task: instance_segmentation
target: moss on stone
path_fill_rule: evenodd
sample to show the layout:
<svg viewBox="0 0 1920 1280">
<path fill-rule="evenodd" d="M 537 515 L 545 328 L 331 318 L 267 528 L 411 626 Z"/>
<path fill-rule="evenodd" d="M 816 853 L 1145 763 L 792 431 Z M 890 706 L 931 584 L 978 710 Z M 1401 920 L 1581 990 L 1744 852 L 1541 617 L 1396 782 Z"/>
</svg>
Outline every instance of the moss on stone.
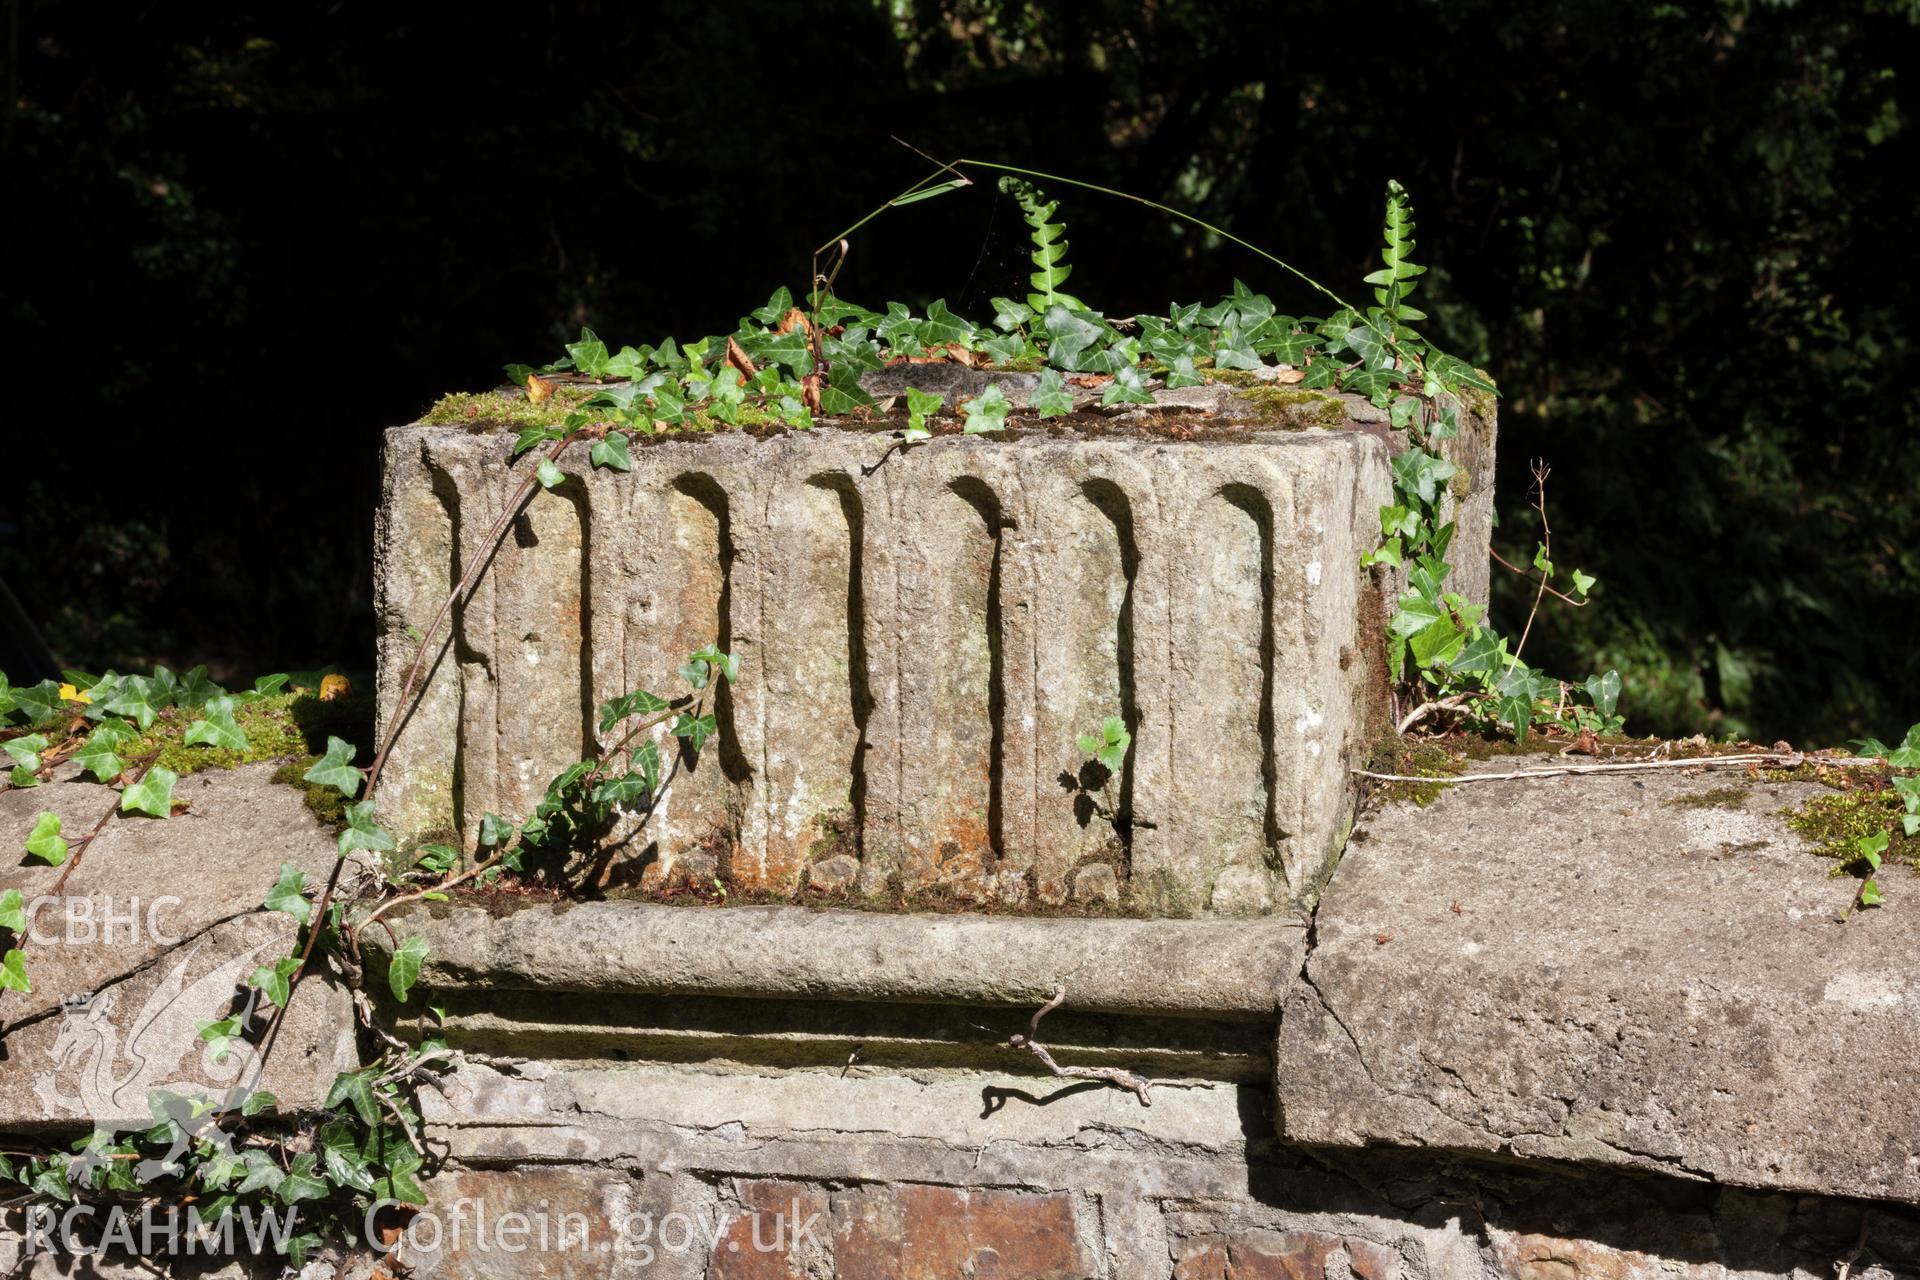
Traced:
<svg viewBox="0 0 1920 1280">
<path fill-rule="evenodd" d="M 323 757 L 312 755 L 294 759 L 282 765 L 272 776 L 272 781 L 293 787 L 301 791 L 306 805 L 321 822 L 337 830 L 345 826 L 347 805 L 351 802 L 333 787 L 306 782 L 303 775 Z"/>
<path fill-rule="evenodd" d="M 1671 798 L 1662 803 L 1667 807 L 1690 809 L 1727 808 L 1741 808 L 1748 793 L 1747 789 L 1737 786 L 1724 786 L 1705 791 Z"/>
<path fill-rule="evenodd" d="M 420 416 L 420 423 L 430 425 L 463 425 L 476 427 L 507 426 L 515 428 L 528 426 L 553 427 L 562 425 L 567 416 L 599 388 L 563 384 L 556 387 L 547 399 L 536 406 L 520 388 L 504 388 L 483 392 L 455 392 L 445 395 Z"/>
<path fill-rule="evenodd" d="M 1858 840 L 1886 832 L 1890 841 L 1882 856 L 1885 864 L 1903 863 L 1920 872 L 1920 837 L 1907 837 L 1900 819 L 1905 807 L 1898 793 L 1890 788 L 1867 786 L 1815 796 L 1800 807 L 1780 810 L 1789 827 L 1814 845 L 1814 854 L 1837 861 L 1836 874 L 1859 860 Z"/>
<path fill-rule="evenodd" d="M 1337 397 L 1318 391 L 1304 390 L 1294 387 L 1261 385 L 1248 387 L 1240 392 L 1238 398 L 1252 406 L 1255 418 L 1265 425 L 1294 430 L 1313 428 L 1339 429 L 1347 425 L 1348 417 L 1345 406 Z"/>
<path fill-rule="evenodd" d="M 1207 381 L 1229 385 L 1240 388 L 1249 388 L 1268 385 L 1251 370 L 1235 369 L 1209 368 L 1203 371 Z"/>
<path fill-rule="evenodd" d="M 1431 783 L 1396 781 L 1382 784 L 1378 796 L 1387 803 L 1410 803 L 1425 809 L 1449 786 L 1446 780 L 1465 772 L 1467 757 L 1438 742 L 1411 742 L 1390 735 L 1376 744 L 1367 764 L 1368 771 L 1437 779 Z"/>
<path fill-rule="evenodd" d="M 246 750 L 236 750 L 205 744 L 187 745 L 184 740 L 188 727 L 201 717 L 198 712 L 185 708 L 168 708 L 139 740 L 116 750 L 122 758 L 130 760 L 152 755 L 154 765 L 184 776 L 210 768 L 226 769 L 305 753 L 309 747 L 291 705 L 303 695 L 284 694 L 243 703 L 235 707 L 234 720 L 249 740 Z"/>
</svg>

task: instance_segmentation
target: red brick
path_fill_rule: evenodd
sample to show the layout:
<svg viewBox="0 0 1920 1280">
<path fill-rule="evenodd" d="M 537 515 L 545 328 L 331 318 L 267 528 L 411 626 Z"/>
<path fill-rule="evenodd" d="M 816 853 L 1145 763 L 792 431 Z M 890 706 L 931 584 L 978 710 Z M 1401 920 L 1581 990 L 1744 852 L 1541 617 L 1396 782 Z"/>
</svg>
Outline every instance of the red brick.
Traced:
<svg viewBox="0 0 1920 1280">
<path fill-rule="evenodd" d="M 803 1280 L 818 1270 L 808 1264 L 821 1262 L 830 1236 L 827 1195 L 818 1187 L 804 1183 L 768 1180 L 742 1181 L 737 1186 L 741 1207 L 729 1217 L 716 1240 L 707 1273 L 708 1280 Z M 811 1235 L 801 1228 L 811 1220 Z"/>
<path fill-rule="evenodd" d="M 1086 1280 L 1095 1273 L 1081 1249 L 1073 1203 L 1067 1194 L 955 1189 L 920 1185 L 866 1187 L 842 1197 L 836 1202 L 835 1229 L 837 1275 L 843 1280 Z"/>
<path fill-rule="evenodd" d="M 1617 1250 L 1592 1242 L 1536 1233 L 1516 1233 L 1497 1240 L 1495 1251 L 1501 1275 L 1512 1280 L 1632 1280 L 1661 1273 L 1659 1261 L 1637 1252 Z"/>
</svg>

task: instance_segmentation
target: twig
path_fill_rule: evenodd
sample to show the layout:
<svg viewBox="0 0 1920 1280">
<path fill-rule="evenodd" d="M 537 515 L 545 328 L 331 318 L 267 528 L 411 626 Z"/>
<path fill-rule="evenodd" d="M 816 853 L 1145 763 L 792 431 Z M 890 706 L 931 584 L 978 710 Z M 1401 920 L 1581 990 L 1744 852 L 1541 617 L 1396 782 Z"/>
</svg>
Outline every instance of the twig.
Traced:
<svg viewBox="0 0 1920 1280">
<path fill-rule="evenodd" d="M 1441 699 L 1424 703 L 1412 710 L 1398 723 L 1396 732 L 1401 735 L 1405 735 L 1411 727 L 1430 713 L 1458 708 L 1471 700 L 1478 695 L 1463 693 Z"/>
<path fill-rule="evenodd" d="M 1535 481 L 1534 504 L 1540 515 L 1542 535 L 1541 542 L 1541 559 L 1551 564 L 1551 533 L 1546 512 L 1544 489 L 1550 470 L 1542 459 L 1535 459 L 1532 464 L 1532 473 Z M 1527 641 L 1547 588 L 1547 572 L 1542 570 L 1536 595 L 1519 639 L 1514 648 L 1513 657 L 1517 661 Z"/>
<path fill-rule="evenodd" d="M 1546 591 L 1572 607 L 1583 608 L 1592 603 L 1592 598 L 1577 600 L 1550 586 L 1546 586 Z M 1517 575 L 1531 578 L 1532 574 L 1507 560 L 1496 550 L 1489 547 L 1490 556 L 1501 565 Z M 1544 574 L 1539 581 L 1545 585 Z"/>
<path fill-rule="evenodd" d="M 1809 757 L 1803 754 L 1750 753 L 1724 756 L 1585 764 L 1572 764 L 1497 773 L 1464 774 L 1455 776 L 1426 776 L 1393 774 L 1354 769 L 1354 775 L 1375 780 L 1447 785 L 1481 782 L 1519 780 L 1566 775 L 1678 768 L 1704 768 L 1761 765 L 1778 768 L 1795 768 L 1807 762 L 1840 767 L 1871 767 L 1880 764 L 1878 757 Z"/>
<path fill-rule="evenodd" d="M 1044 1016 L 1058 1007 L 1065 1000 L 1066 988 L 1057 984 L 1051 999 L 1033 1014 L 1026 1034 L 1016 1033 L 1008 1039 L 1009 1048 L 1029 1050 L 1054 1076 L 1099 1080 L 1113 1087 L 1132 1091 L 1143 1106 L 1150 1107 L 1149 1082 L 1145 1077 L 1117 1068 L 1061 1067 L 1036 1037 L 1039 1024 Z"/>
</svg>

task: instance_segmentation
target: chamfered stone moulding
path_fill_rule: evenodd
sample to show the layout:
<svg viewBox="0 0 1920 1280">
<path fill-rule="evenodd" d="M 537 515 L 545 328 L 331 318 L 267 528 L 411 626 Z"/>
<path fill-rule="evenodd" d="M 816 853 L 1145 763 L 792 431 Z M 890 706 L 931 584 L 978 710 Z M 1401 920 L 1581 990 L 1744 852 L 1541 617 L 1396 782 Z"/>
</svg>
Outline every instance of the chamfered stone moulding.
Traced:
<svg viewBox="0 0 1920 1280">
<path fill-rule="evenodd" d="M 965 899 L 1063 902 L 1104 863 L 1137 909 L 1159 914 L 1259 914 L 1313 895 L 1351 819 L 1351 771 L 1381 721 L 1383 584 L 1360 567 L 1390 493 L 1391 438 L 1365 403 L 1343 397 L 1344 427 L 1274 426 L 1229 388 L 1180 393 L 1182 412 L 901 445 L 896 434 L 859 424 L 767 435 L 741 431 L 636 439 L 631 473 L 588 469 L 583 450 L 563 485 L 534 495 L 429 656 L 430 676 L 382 778 L 381 819 L 403 837 L 456 829 L 471 847 L 482 814 L 525 815 L 560 768 L 597 750 L 597 704 L 635 687 L 673 696 L 686 653 L 711 642 L 740 657 L 740 677 L 717 697 L 718 736 L 695 756 L 682 755 L 632 851 L 662 877 L 691 852 L 718 853 L 735 884 L 797 895 L 814 863 L 855 892 L 941 890 Z M 534 458 L 508 462 L 511 433 L 415 424 L 388 432 L 378 536 L 380 709 L 391 716 L 417 642 Z M 1484 597 L 1493 424 L 1475 414 L 1461 459 L 1472 481 L 1455 544 L 1464 590 Z M 1114 777 L 1089 760 L 1075 739 L 1114 714 L 1126 719 L 1133 745 Z M 1004 375 L 1000 382 L 1019 405 L 1032 375 Z"/>
</svg>

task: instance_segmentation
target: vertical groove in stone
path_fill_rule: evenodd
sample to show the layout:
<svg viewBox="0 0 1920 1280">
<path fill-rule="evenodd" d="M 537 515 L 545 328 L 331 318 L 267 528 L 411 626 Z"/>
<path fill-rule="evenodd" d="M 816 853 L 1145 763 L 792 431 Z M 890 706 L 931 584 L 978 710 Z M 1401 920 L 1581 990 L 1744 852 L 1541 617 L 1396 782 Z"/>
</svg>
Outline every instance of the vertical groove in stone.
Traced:
<svg viewBox="0 0 1920 1280">
<path fill-rule="evenodd" d="M 404 548 L 404 554 L 385 554 L 375 561 L 378 662 L 376 742 L 398 731 L 378 803 L 381 822 L 399 831 L 448 830 L 457 827 L 460 681 L 451 628 L 445 621 L 434 637 L 431 651 L 421 657 L 415 696 L 402 706 L 401 687 L 458 573 L 457 495 L 441 470 L 430 463 L 424 441 L 390 434 L 383 451 L 382 501 L 377 517 L 377 539 L 380 546 Z"/>
<path fill-rule="evenodd" d="M 997 818 L 995 756 L 1001 740 L 994 717 L 1001 704 L 999 604 L 995 597 L 1001 548 L 999 499 L 982 480 L 962 475 L 933 490 L 915 517 L 912 575 L 903 572 L 902 604 L 914 617 L 907 631 L 917 642 L 903 649 L 901 734 L 903 751 L 901 883 L 908 890 L 940 883 L 974 882 L 996 861 L 993 824 Z"/>
<path fill-rule="evenodd" d="M 1044 901 L 1064 901 L 1070 872 L 1082 862 L 1108 862 L 1123 877 L 1127 874 L 1132 752 L 1116 774 L 1111 774 L 1078 745 L 1079 735 L 1098 731 L 1105 718 L 1118 715 L 1132 728 L 1139 723 L 1134 681 L 1133 586 L 1138 569 L 1131 502 L 1116 484 L 1103 478 L 1055 487 L 1047 504 L 1045 536 L 1040 540 L 1040 571 L 1045 573 L 1034 694 L 1039 744 L 1034 781 L 1038 802 L 1037 837 L 1031 855 L 1035 890 Z"/>
<path fill-rule="evenodd" d="M 1186 888 L 1210 891 L 1219 871 L 1232 867 L 1265 868 L 1271 772 L 1273 648 L 1270 622 L 1271 508 L 1259 492 L 1241 484 L 1227 484 L 1204 499 L 1192 516 L 1193 555 L 1183 603 L 1176 609 L 1175 781 L 1182 836 L 1200 879 Z"/>
<path fill-rule="evenodd" d="M 585 676 L 584 558 L 586 518 L 582 481 L 574 476 L 553 490 L 537 490 L 516 518 L 488 576 L 495 582 L 490 607 L 494 649 L 496 789 L 489 809 L 513 817 L 530 813 L 555 775 L 579 759 L 582 744 L 581 699 Z"/>
<path fill-rule="evenodd" d="M 762 640 L 764 664 L 765 753 L 759 779 L 759 828 L 735 862 L 735 874 L 749 886 L 785 891 L 795 888 L 815 852 L 852 852 L 857 848 L 854 804 L 867 696 L 865 670 L 855 673 L 854 655 L 865 655 L 857 585 L 860 500 L 844 476 L 829 475 L 791 482 L 775 489 L 768 507 L 768 535 L 783 550 L 779 563 L 766 566 L 766 606 L 772 622 Z"/>
<path fill-rule="evenodd" d="M 664 535 L 651 550 L 652 624 L 629 636 L 630 661 L 649 674 L 642 686 L 673 700 L 690 692 L 676 671 L 688 654 L 708 644 L 728 644 L 732 635 L 729 579 L 733 553 L 727 496 L 710 474 L 688 473 L 675 478 L 666 497 Z M 716 741 L 693 753 L 684 739 L 666 737 L 661 743 L 670 773 L 665 795 L 649 827 L 649 836 L 664 851 L 662 869 L 681 853 L 703 846 L 730 859 L 737 834 L 724 762 Z M 718 723 L 722 707 L 730 714 L 732 707 L 709 697 L 708 704 Z"/>
</svg>

